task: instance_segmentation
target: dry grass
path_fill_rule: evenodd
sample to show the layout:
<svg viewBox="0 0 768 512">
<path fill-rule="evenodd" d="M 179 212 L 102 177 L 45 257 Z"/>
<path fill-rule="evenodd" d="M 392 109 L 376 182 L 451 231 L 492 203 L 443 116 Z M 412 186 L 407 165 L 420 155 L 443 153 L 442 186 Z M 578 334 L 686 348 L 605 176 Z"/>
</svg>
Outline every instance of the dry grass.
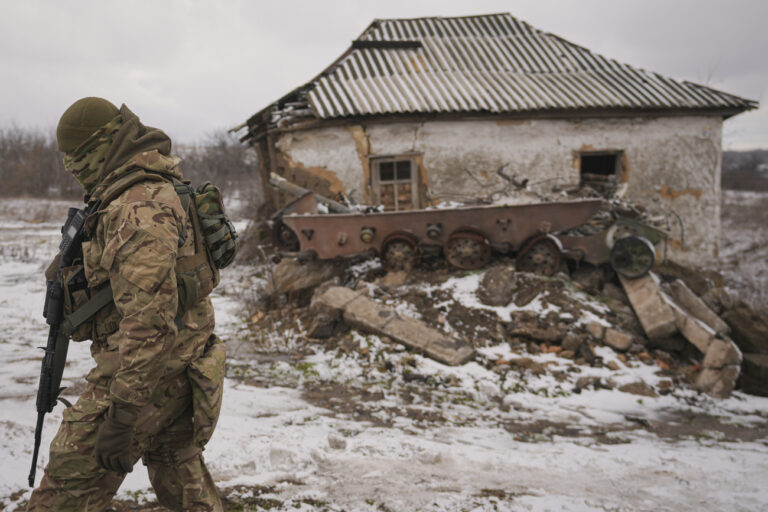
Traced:
<svg viewBox="0 0 768 512">
<path fill-rule="evenodd" d="M 768 193 L 736 191 L 724 191 L 723 195 L 721 252 L 722 268 L 728 287 L 734 291 L 739 298 L 754 306 L 768 306 Z"/>
</svg>

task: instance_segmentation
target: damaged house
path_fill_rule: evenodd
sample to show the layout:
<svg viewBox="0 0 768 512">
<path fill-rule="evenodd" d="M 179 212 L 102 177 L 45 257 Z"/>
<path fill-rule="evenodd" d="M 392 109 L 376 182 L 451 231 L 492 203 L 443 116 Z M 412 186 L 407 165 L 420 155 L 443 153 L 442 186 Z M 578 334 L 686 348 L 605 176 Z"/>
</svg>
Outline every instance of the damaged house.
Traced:
<svg viewBox="0 0 768 512">
<path fill-rule="evenodd" d="M 258 150 L 263 179 L 272 171 L 329 198 L 344 196 L 357 203 L 382 205 L 389 210 L 419 209 L 445 202 L 503 201 L 522 194 L 549 194 L 588 185 L 605 196 L 616 194 L 649 206 L 653 211 L 672 213 L 670 255 L 683 263 L 706 264 L 717 261 L 720 224 L 721 137 L 723 120 L 757 106 L 755 102 L 693 83 L 675 80 L 612 60 L 504 14 L 463 17 L 375 20 L 352 44 L 350 48 L 310 82 L 295 89 L 249 118 L 244 139 Z"/>
</svg>

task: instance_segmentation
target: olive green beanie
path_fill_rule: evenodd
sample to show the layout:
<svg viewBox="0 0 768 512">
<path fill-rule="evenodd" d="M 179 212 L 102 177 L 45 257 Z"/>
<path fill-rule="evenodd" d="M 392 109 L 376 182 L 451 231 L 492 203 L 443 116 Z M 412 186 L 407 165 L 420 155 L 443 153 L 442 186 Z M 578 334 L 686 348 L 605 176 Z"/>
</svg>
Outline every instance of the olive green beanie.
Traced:
<svg viewBox="0 0 768 512">
<path fill-rule="evenodd" d="M 58 150 L 69 154 L 97 130 L 119 114 L 118 108 L 110 102 L 102 98 L 94 97 L 85 97 L 75 102 L 65 111 L 60 120 L 57 129 Z"/>
</svg>

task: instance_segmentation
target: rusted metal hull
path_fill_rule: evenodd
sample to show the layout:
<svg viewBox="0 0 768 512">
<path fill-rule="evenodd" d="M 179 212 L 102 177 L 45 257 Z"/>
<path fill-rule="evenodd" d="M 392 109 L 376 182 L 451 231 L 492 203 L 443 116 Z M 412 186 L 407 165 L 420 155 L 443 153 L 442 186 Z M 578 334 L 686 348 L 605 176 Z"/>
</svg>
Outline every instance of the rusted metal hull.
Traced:
<svg viewBox="0 0 768 512">
<path fill-rule="evenodd" d="M 321 215 L 288 213 L 282 217 L 282 222 L 296 234 L 302 252 L 312 251 L 320 260 L 368 252 L 381 253 L 387 242 L 395 237 L 412 241 L 416 245 L 443 246 L 452 235 L 464 232 L 482 236 L 493 246 L 506 248 L 510 251 L 517 251 L 531 237 L 544 233 L 557 233 L 582 225 L 601 209 L 603 202 L 599 200 L 582 200 L 578 201 L 507 206 L 488 206 L 361 214 L 343 214 Z M 307 205 L 297 211 L 307 211 Z"/>
</svg>

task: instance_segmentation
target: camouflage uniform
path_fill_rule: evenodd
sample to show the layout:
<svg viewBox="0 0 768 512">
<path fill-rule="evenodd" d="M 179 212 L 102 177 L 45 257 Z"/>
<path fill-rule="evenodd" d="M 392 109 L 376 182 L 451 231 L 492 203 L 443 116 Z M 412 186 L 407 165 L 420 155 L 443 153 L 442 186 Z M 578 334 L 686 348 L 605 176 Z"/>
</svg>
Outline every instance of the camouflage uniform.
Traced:
<svg viewBox="0 0 768 512">
<path fill-rule="evenodd" d="M 86 377 L 88 386 L 74 406 L 64 411 L 62 424 L 50 447 L 50 459 L 40 486 L 34 491 L 27 510 L 104 511 L 126 475 L 102 469 L 93 454 L 96 434 L 112 401 L 141 407 L 131 449 L 132 461 L 143 460 L 160 503 L 173 510 L 196 511 L 222 510 L 220 499 L 202 458 L 202 448 L 215 427 L 222 389 L 207 389 L 189 378 L 190 368 L 219 382 L 223 379 L 224 344 L 214 335 L 214 313 L 209 297 L 201 300 L 177 319 L 178 294 L 175 261 L 194 252 L 194 232 L 190 229 L 182 247 L 177 244 L 187 218 L 172 184 L 167 181 L 142 181 L 130 186 L 101 210 L 90 230 L 90 240 L 82 244 L 85 273 L 90 289 L 110 283 L 115 301 L 101 310 L 88 328 L 92 342 L 91 351 L 96 364 Z M 99 200 L 117 180 L 141 169 L 180 177 L 177 158 L 168 156 L 171 143 L 161 131 L 142 126 L 136 117 L 123 105 L 119 116 L 96 132 L 64 161 L 66 166 L 84 186 L 89 200 Z M 197 423 L 204 427 L 207 419 L 208 428 L 201 437 Z M 199 402 L 213 407 L 196 410 Z"/>
</svg>

